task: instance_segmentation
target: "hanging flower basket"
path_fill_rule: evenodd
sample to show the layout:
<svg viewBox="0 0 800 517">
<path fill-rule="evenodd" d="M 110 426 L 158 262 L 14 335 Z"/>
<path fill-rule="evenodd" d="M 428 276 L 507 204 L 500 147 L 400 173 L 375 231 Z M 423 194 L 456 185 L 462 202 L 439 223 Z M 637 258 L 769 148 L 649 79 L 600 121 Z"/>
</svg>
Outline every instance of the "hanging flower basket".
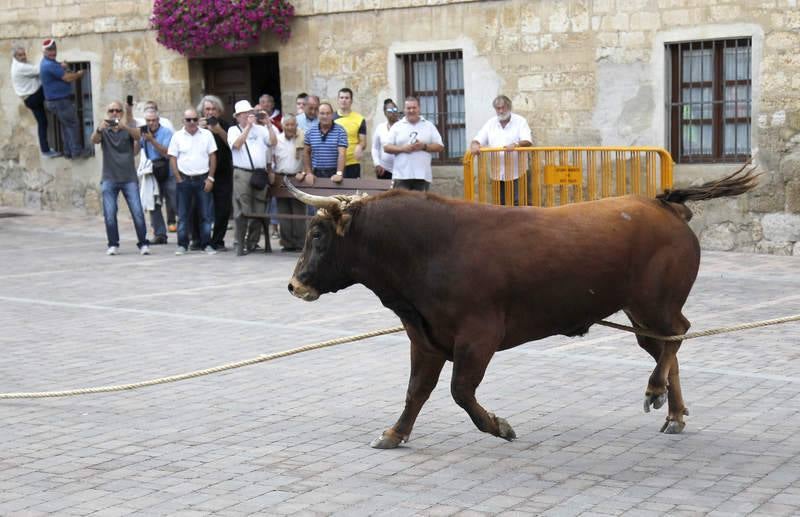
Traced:
<svg viewBox="0 0 800 517">
<path fill-rule="evenodd" d="M 258 41 L 260 35 L 266 31 L 272 32 L 284 42 L 288 39 L 291 31 L 289 23 L 294 14 L 294 8 L 288 1 L 282 0 L 155 0 L 151 20 L 152 25 L 158 32 L 157 41 L 166 47 L 189 57 L 201 55 L 214 46 L 233 51 L 246 49 Z"/>
</svg>

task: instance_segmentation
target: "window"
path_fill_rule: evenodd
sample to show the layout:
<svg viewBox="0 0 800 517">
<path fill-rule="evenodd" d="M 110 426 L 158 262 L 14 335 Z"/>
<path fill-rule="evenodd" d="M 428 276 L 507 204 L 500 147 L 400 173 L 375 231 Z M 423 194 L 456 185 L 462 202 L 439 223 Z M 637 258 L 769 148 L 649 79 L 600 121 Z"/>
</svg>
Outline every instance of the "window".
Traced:
<svg viewBox="0 0 800 517">
<path fill-rule="evenodd" d="M 689 42 L 669 45 L 671 64 L 671 100 L 668 114 L 671 130 L 671 150 L 673 158 L 678 163 L 707 162 L 736 162 L 748 159 L 750 154 L 751 104 L 751 40 L 747 38 Z"/>
<path fill-rule="evenodd" d="M 80 129 L 79 133 L 80 145 L 85 153 L 94 154 L 94 147 L 90 140 L 94 127 L 92 101 L 91 71 L 89 62 L 72 62 L 69 67 L 69 71 L 74 72 L 81 70 L 87 70 L 81 80 L 73 82 L 73 95 L 72 99 L 75 105 Z M 60 152 L 64 152 L 64 144 L 61 133 L 61 124 L 52 113 L 47 110 L 48 122 L 48 139 L 52 148 Z"/>
<path fill-rule="evenodd" d="M 445 148 L 443 152 L 434 156 L 433 163 L 438 164 L 460 163 L 466 149 L 463 65 L 462 51 L 446 51 L 427 53 L 402 55 L 405 83 L 404 94 L 419 98 L 421 115 L 435 124 L 441 135 Z"/>
</svg>

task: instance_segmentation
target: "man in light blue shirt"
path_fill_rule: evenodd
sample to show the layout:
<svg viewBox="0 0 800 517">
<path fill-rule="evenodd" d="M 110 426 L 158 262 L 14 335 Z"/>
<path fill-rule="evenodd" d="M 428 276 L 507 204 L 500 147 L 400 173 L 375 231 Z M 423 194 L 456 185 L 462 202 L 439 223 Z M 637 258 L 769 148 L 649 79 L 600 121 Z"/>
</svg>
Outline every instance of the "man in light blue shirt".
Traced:
<svg viewBox="0 0 800 517">
<path fill-rule="evenodd" d="M 154 235 L 151 245 L 167 244 L 167 229 L 162 212 L 162 205 L 166 204 L 169 209 L 176 210 L 176 181 L 174 175 L 169 168 L 169 162 L 168 149 L 173 133 L 168 127 L 161 126 L 158 111 L 149 108 L 145 113 L 145 124 L 142 128 L 140 144 L 146 155 L 153 165 L 153 173 L 159 188 L 160 198 L 163 202 L 155 204 L 155 209 L 150 212 L 150 220 Z"/>
<path fill-rule="evenodd" d="M 306 98 L 306 102 L 304 108 L 304 112 L 296 116 L 297 126 L 305 133 L 311 128 L 319 125 L 318 112 L 320 103 L 319 96 L 311 95 Z"/>
<path fill-rule="evenodd" d="M 64 144 L 63 154 L 66 159 L 88 156 L 83 151 L 79 136 L 79 125 L 74 104 L 72 100 L 73 90 L 72 82 L 79 80 L 83 77 L 85 71 L 70 72 L 66 70 L 66 63 L 59 63 L 56 59 L 57 52 L 56 39 L 45 39 L 42 45 L 44 57 L 40 64 L 40 78 L 43 89 L 46 109 L 54 114 L 60 123 L 62 137 Z"/>
</svg>

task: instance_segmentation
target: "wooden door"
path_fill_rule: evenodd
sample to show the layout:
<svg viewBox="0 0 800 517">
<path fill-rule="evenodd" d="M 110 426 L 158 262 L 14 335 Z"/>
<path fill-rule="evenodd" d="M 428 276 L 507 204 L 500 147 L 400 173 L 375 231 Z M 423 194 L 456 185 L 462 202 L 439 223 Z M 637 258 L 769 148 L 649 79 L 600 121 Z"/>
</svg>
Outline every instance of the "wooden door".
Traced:
<svg viewBox="0 0 800 517">
<path fill-rule="evenodd" d="M 219 96 L 225 107 L 225 119 L 233 123 L 234 104 L 240 100 L 251 100 L 252 96 L 251 87 L 251 76 L 250 61 L 248 57 L 239 57 L 237 58 L 213 59 L 204 60 L 205 87 L 206 93 Z"/>
</svg>

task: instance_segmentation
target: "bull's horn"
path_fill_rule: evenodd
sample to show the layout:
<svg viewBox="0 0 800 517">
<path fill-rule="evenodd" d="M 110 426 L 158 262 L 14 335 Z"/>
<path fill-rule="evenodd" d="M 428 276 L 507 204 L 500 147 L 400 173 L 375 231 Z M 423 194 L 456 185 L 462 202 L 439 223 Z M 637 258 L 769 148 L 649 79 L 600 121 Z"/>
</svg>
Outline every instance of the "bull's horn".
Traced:
<svg viewBox="0 0 800 517">
<path fill-rule="evenodd" d="M 312 195 L 304 192 L 300 190 L 295 186 L 292 183 L 289 175 L 284 175 L 284 183 L 286 187 L 294 197 L 305 204 L 319 208 L 331 209 L 339 206 L 339 200 L 332 197 Z"/>
</svg>

